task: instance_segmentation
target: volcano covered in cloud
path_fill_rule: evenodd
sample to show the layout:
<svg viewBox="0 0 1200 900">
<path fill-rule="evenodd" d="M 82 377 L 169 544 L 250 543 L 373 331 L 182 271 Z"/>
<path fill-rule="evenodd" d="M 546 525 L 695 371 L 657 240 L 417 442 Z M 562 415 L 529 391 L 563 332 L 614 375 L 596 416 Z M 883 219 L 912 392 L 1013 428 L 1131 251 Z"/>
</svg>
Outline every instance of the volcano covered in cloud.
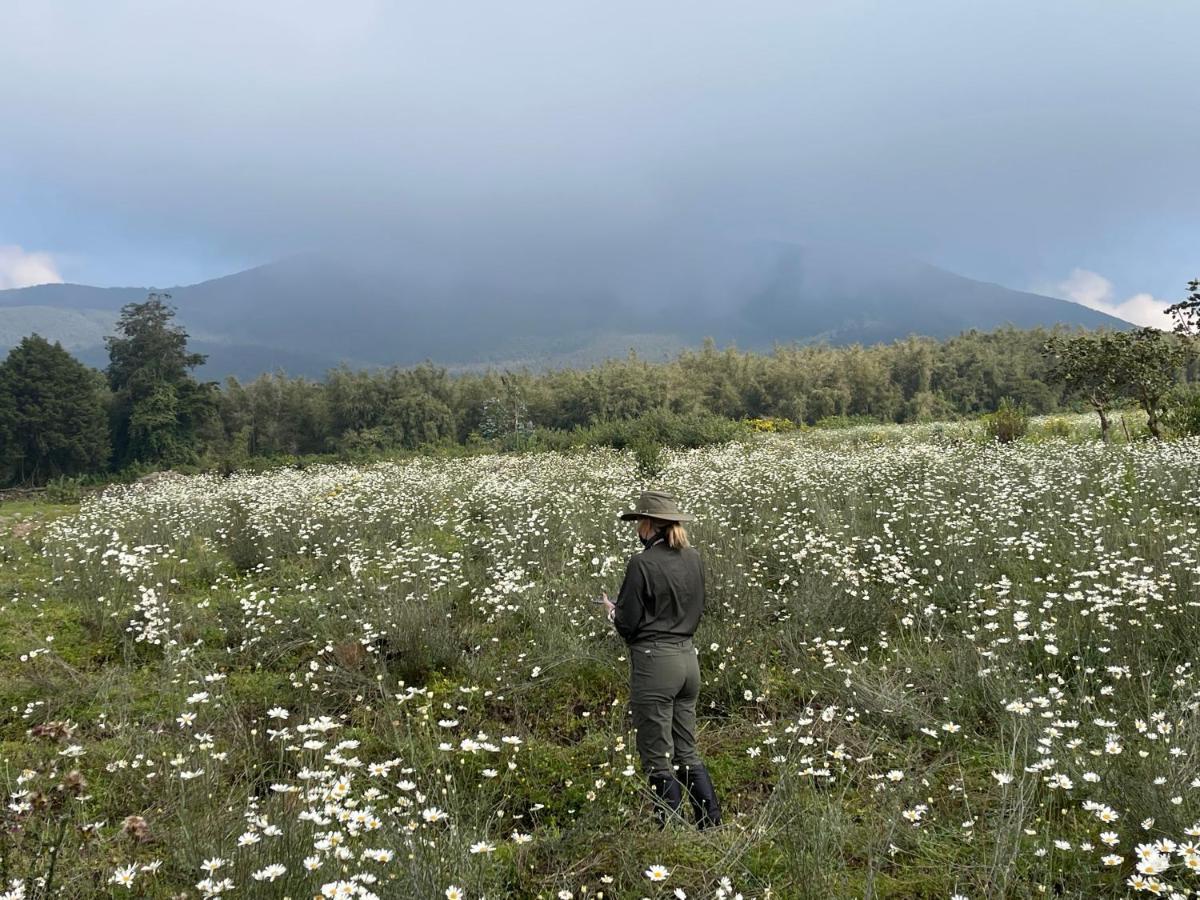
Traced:
<svg viewBox="0 0 1200 900">
<path fill-rule="evenodd" d="M 319 376 L 333 366 L 411 365 L 427 359 L 453 367 L 587 365 L 634 349 L 652 359 L 713 338 L 719 344 L 760 349 L 787 342 L 872 343 L 918 334 L 941 338 L 972 329 L 1045 326 L 1128 327 L 1124 321 L 1073 303 L 966 278 L 925 263 L 850 247 L 767 241 L 729 241 L 634 250 L 579 262 L 558 258 L 542 264 L 533 253 L 470 258 L 405 253 L 403 246 L 365 256 L 307 253 L 201 283 L 167 289 L 196 350 L 209 354 L 204 377 L 249 376 L 280 368 L 291 374 Z M 122 304 L 144 300 L 149 288 L 99 288 L 69 283 L 0 291 L 0 347 L 10 346 L 32 330 L 62 343 L 93 366 L 105 363 L 103 340 Z"/>
</svg>

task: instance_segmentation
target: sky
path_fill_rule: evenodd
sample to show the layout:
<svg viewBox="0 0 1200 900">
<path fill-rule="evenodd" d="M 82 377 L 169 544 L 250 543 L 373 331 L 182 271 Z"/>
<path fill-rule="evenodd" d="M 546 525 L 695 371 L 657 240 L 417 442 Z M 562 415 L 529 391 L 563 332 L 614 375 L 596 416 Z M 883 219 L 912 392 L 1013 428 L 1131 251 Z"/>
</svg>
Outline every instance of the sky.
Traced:
<svg viewBox="0 0 1200 900">
<path fill-rule="evenodd" d="M 3 0 L 0 57 L 0 288 L 57 280 L 103 285 L 167 286 L 192 283 L 303 251 L 400 253 L 597 266 L 655 242 L 718 238 L 830 241 L 914 256 L 964 275 L 1071 299 L 1150 325 L 1200 271 L 1200 82 L 1195 51 L 1200 5 L 1190 0 L 951 0 L 690 2 L 533 0 L 487 3 L 116 0 Z"/>
</svg>

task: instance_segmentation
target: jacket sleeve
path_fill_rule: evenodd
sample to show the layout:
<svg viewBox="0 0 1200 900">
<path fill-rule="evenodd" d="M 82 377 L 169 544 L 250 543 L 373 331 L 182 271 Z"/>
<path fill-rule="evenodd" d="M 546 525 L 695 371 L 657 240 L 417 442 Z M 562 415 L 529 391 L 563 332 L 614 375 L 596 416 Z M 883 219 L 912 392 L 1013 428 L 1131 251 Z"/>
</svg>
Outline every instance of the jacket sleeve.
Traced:
<svg viewBox="0 0 1200 900">
<path fill-rule="evenodd" d="M 645 610 L 643 598 L 646 587 L 645 577 L 636 555 L 630 560 L 615 604 L 616 610 L 613 622 L 619 635 L 628 642 L 636 633 L 644 617 Z"/>
</svg>

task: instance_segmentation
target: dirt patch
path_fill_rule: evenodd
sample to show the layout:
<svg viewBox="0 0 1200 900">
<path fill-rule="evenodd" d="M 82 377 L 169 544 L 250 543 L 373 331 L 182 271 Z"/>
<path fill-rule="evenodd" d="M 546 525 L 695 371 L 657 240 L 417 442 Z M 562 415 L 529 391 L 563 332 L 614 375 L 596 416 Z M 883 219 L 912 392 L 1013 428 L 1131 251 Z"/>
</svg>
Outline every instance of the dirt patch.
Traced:
<svg viewBox="0 0 1200 900">
<path fill-rule="evenodd" d="M 27 519 L 28 520 L 19 521 L 12 525 L 11 530 L 12 536 L 19 539 L 25 538 L 35 530 L 42 524 L 40 521 Z"/>
</svg>

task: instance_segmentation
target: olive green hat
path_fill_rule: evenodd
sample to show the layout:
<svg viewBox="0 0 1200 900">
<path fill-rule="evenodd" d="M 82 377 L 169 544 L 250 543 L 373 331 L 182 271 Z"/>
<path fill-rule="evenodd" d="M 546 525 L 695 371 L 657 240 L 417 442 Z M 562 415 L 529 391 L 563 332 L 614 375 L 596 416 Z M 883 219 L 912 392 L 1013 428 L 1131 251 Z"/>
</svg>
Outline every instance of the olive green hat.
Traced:
<svg viewBox="0 0 1200 900">
<path fill-rule="evenodd" d="M 690 522 L 696 520 L 693 515 L 680 511 L 675 497 L 665 492 L 654 490 L 646 490 L 640 495 L 633 509 L 620 515 L 620 519 L 628 521 L 641 518 L 650 518 L 667 521 L 678 522 Z"/>
</svg>

